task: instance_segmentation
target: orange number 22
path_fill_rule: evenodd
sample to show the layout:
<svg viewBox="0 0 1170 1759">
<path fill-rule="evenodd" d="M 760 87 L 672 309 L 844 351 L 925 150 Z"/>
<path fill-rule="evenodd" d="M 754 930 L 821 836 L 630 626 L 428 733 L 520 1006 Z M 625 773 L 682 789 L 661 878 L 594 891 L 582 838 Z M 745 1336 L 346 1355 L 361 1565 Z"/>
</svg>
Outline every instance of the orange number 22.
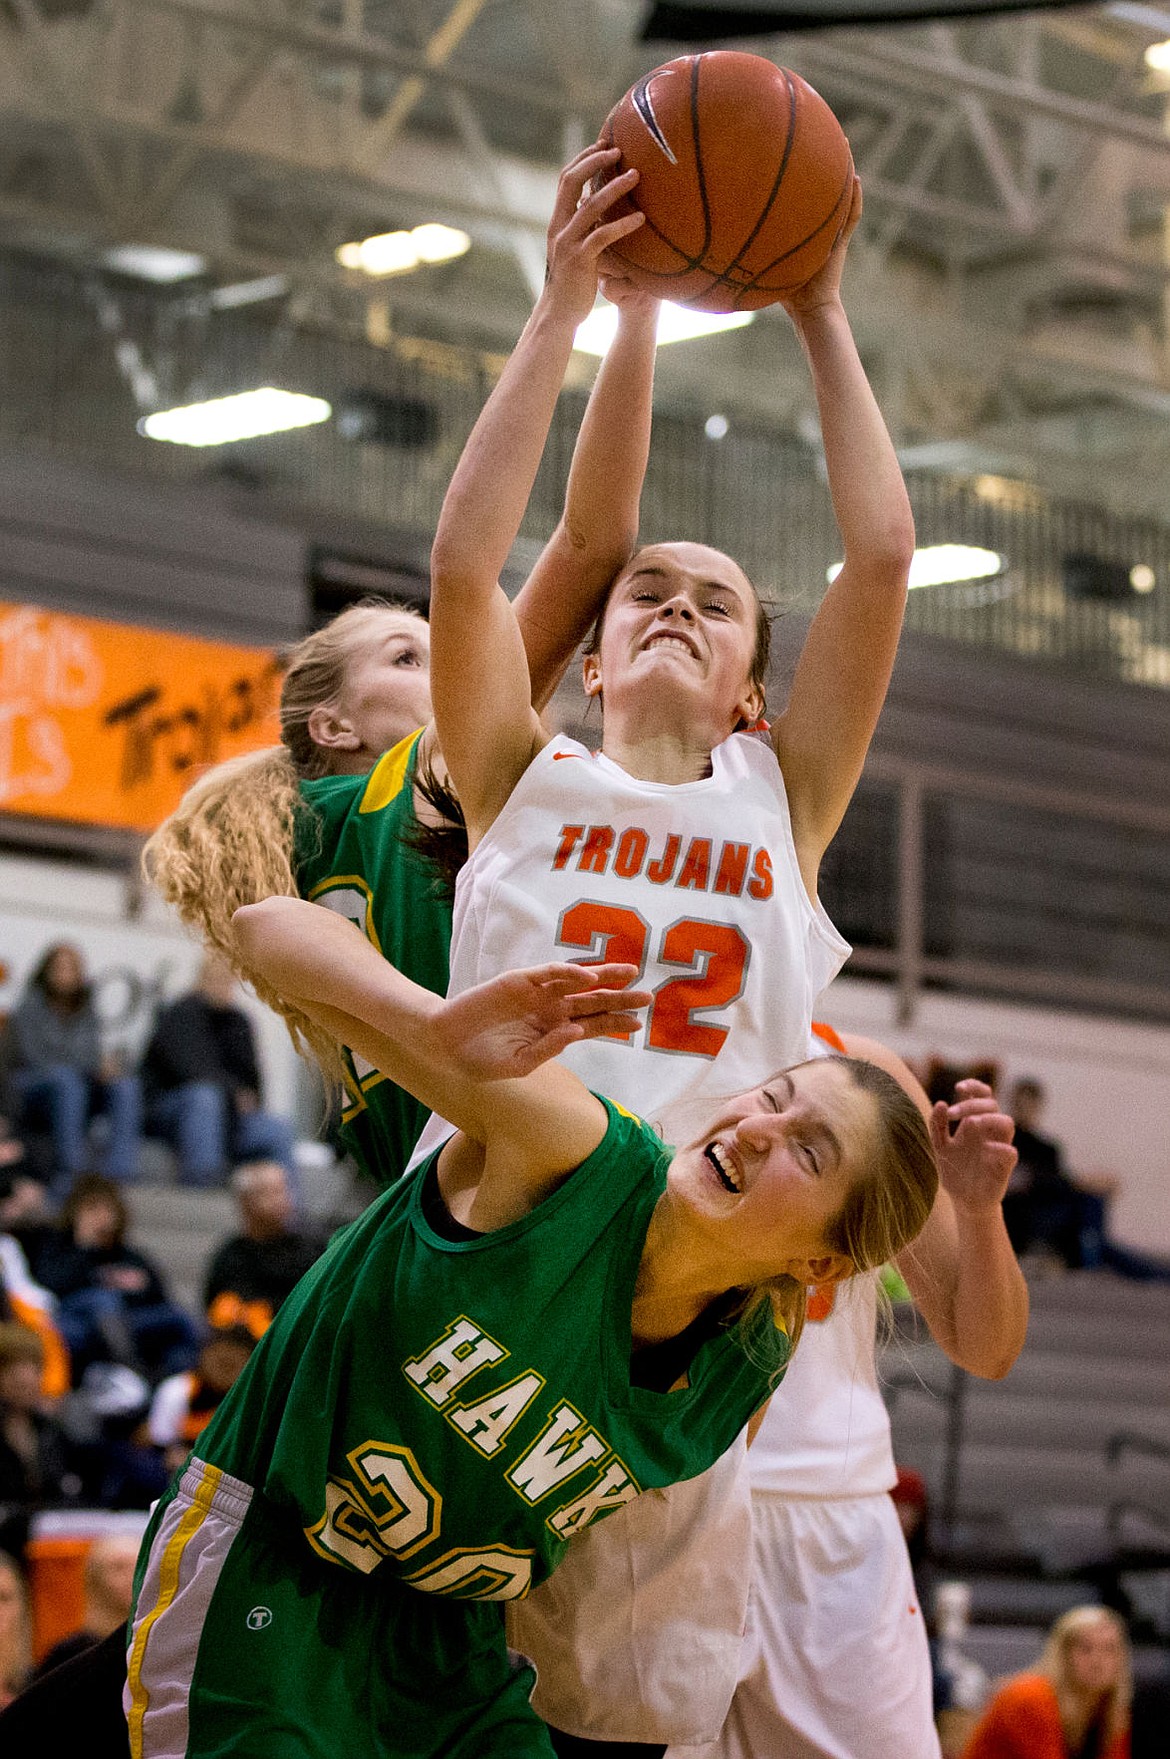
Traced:
<svg viewBox="0 0 1170 1759">
<path fill-rule="evenodd" d="M 730 1005 L 741 995 L 750 945 L 736 926 L 685 917 L 665 929 L 657 957 L 660 964 L 686 966 L 685 974 L 664 980 L 654 991 L 646 1029 L 646 1045 L 652 1049 L 714 1058 L 721 1048 L 729 1028 L 693 1016 Z M 559 925 L 558 946 L 587 952 L 591 960 L 628 962 L 644 970 L 649 927 L 642 915 L 633 909 L 587 900 L 566 908 Z M 632 1043 L 634 1031 L 612 1035 Z"/>
</svg>

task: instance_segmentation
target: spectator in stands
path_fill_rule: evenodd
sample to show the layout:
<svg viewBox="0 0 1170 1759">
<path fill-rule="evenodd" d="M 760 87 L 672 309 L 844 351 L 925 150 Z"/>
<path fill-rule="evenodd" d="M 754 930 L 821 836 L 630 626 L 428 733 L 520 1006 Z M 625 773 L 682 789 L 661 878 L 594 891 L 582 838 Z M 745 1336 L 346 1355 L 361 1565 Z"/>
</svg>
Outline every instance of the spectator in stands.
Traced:
<svg viewBox="0 0 1170 1759">
<path fill-rule="evenodd" d="M 963 1759 L 1129 1759 L 1132 1684 L 1129 1647 L 1124 1624 L 1115 1612 L 1100 1606 L 1082 1606 L 1067 1612 L 1055 1622 L 1036 1670 L 1011 1679 L 994 1695 L 964 1750 Z"/>
<path fill-rule="evenodd" d="M 239 1167 L 231 1178 L 242 1231 L 226 1240 L 215 1253 L 208 1268 L 205 1284 L 205 1306 L 209 1322 L 216 1327 L 244 1324 L 255 1338 L 261 1336 L 287 1295 L 320 1254 L 323 1242 L 294 1225 L 294 1209 L 283 1166 L 274 1161 L 256 1161 Z"/>
<path fill-rule="evenodd" d="M 1107 1203 L 1118 1182 L 1111 1175 L 1074 1179 L 1067 1173 L 1060 1144 L 1039 1130 L 1045 1102 L 1044 1088 L 1034 1077 L 1018 1079 L 1012 1091 L 1010 1109 L 1015 1125 L 1014 1141 L 1019 1158 L 1003 1203 L 1005 1224 L 1017 1253 L 1048 1252 L 1068 1268 L 1105 1269 L 1135 1280 L 1170 1280 L 1170 1263 L 1116 1244 L 1108 1235 Z"/>
<path fill-rule="evenodd" d="M 278 1161 L 294 1179 L 293 1130 L 288 1120 L 262 1109 L 260 1076 L 252 1024 L 237 1002 L 237 980 L 229 965 L 217 955 L 208 953 L 201 964 L 197 988 L 160 1010 L 143 1062 L 148 1129 L 170 1141 L 178 1153 L 181 1179 L 195 1185 L 223 1184 L 234 1161 L 263 1158 Z"/>
<path fill-rule="evenodd" d="M 57 1666 L 96 1644 L 127 1623 L 132 1604 L 134 1575 L 140 1543 L 140 1535 L 108 1534 L 94 1540 L 86 1557 L 84 1571 L 84 1609 L 82 1626 L 57 1642 L 38 1663 L 31 1677 L 38 1680 Z"/>
<path fill-rule="evenodd" d="M 31 1622 L 28 1593 L 23 1574 L 14 1557 L 0 1550 L 0 1710 L 10 1703 L 27 1681 L 31 1660 Z"/>
<path fill-rule="evenodd" d="M 50 946 L 34 970 L 11 1018 L 12 1085 L 20 1101 L 23 1124 L 48 1128 L 53 1141 L 55 1189 L 66 1188 L 89 1163 L 88 1125 L 98 1116 L 106 1120 L 104 1169 L 111 1178 L 128 1181 L 136 1175 L 141 1131 L 141 1087 L 137 1075 L 126 1072 L 116 1057 L 102 1051 L 99 1026 L 80 950 L 67 942 Z"/>
<path fill-rule="evenodd" d="M 148 1257 L 125 1241 L 130 1219 L 122 1191 L 115 1183 L 95 1173 L 79 1177 L 63 1206 L 59 1227 L 47 1231 L 39 1242 L 32 1270 L 37 1279 L 58 1298 L 57 1321 L 73 1359 L 75 1383 L 92 1362 L 117 1361 L 154 1377 L 190 1366 L 198 1352 L 200 1333 L 193 1320 L 170 1297 L 158 1269 Z"/>
<path fill-rule="evenodd" d="M 38 1336 L 20 1324 L 0 1323 L 0 1548 L 14 1555 L 23 1555 L 32 1514 L 41 1507 L 69 1500 L 81 1486 L 71 1470 L 66 1445 L 60 1430 L 46 1410 L 41 1388 L 45 1352 Z"/>
<path fill-rule="evenodd" d="M 1057 1142 L 1039 1130 L 1045 1098 L 1041 1084 L 1030 1076 L 1017 1081 L 1012 1090 L 1009 1108 L 1016 1126 L 1014 1140 L 1019 1158 L 1004 1199 L 1004 1220 L 1017 1254 L 1041 1252 L 1052 1254 L 1070 1269 L 1082 1264 L 1081 1239 L 1082 1217 L 1081 1193 L 1064 1169 L 1062 1152 Z"/>
<path fill-rule="evenodd" d="M 165 1379 L 155 1392 L 146 1426 L 147 1439 L 160 1453 L 166 1481 L 184 1463 L 198 1435 L 204 1430 L 224 1396 L 242 1373 L 255 1345 L 255 1337 L 245 1325 L 236 1324 L 214 1329 L 204 1343 L 194 1370 Z"/>
</svg>

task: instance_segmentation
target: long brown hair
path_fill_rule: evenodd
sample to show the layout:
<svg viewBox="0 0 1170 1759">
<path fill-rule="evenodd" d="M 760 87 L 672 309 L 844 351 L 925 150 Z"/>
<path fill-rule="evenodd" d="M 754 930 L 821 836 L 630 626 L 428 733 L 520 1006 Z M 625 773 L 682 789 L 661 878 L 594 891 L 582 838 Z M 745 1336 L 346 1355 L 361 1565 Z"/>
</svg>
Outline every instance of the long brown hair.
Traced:
<svg viewBox="0 0 1170 1759">
<path fill-rule="evenodd" d="M 330 752 L 313 740 L 308 723 L 314 709 L 335 702 L 344 688 L 349 664 L 369 648 L 377 625 L 389 611 L 419 616 L 416 607 L 381 599 L 362 599 L 296 645 L 286 656 L 280 703 L 281 744 L 222 763 L 197 781 L 146 844 L 142 857 L 145 876 L 198 934 L 226 960 L 284 1020 L 297 1047 L 307 1049 L 331 1078 L 339 1077 L 341 1066 L 337 1044 L 241 963 L 231 929 L 236 909 L 274 895 L 297 897 L 296 857 L 311 850 L 318 824 L 300 792 L 300 783 L 330 774 Z"/>
</svg>

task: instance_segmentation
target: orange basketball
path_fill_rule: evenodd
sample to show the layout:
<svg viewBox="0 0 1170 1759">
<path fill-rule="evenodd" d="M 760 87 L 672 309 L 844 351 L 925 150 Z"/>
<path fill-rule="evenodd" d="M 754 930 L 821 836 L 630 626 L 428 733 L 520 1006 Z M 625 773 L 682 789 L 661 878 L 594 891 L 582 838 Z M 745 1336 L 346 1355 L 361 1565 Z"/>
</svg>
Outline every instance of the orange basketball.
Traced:
<svg viewBox="0 0 1170 1759">
<path fill-rule="evenodd" d="M 607 177 L 633 166 L 641 175 L 633 196 L 615 207 L 612 217 L 638 206 L 647 223 L 615 247 L 633 279 L 657 295 L 704 311 L 725 312 L 767 306 L 812 277 L 827 259 L 850 209 L 853 167 L 848 141 L 827 104 L 804 80 L 764 58 L 744 52 L 719 50 L 680 57 L 645 75 L 612 110 L 601 132 L 603 143 L 620 148 L 622 157 Z"/>
</svg>

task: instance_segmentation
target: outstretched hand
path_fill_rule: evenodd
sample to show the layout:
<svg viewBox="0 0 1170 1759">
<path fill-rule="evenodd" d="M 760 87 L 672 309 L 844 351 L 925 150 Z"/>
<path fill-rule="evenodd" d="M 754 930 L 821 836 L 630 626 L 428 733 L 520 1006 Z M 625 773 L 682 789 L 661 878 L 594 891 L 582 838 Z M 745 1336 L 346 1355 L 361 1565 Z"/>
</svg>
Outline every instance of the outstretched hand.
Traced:
<svg viewBox="0 0 1170 1759">
<path fill-rule="evenodd" d="M 1001 1202 L 1018 1156 L 1012 1144 L 1014 1121 L 1000 1111 L 993 1092 L 985 1083 L 971 1078 L 957 1083 L 955 1104 L 935 1103 L 929 1125 L 939 1167 L 940 1182 L 958 1208 L 971 1210 L 991 1208 Z"/>
<path fill-rule="evenodd" d="M 649 992 L 630 989 L 639 972 L 632 964 L 577 965 L 555 963 L 506 973 L 444 1002 L 431 1021 L 444 1055 L 466 1075 L 482 1081 L 524 1076 L 578 1040 L 637 1029 L 638 1013 L 651 999 Z"/>
<path fill-rule="evenodd" d="M 639 173 L 631 167 L 594 187 L 596 178 L 613 170 L 621 151 L 594 143 L 574 158 L 562 171 L 547 240 L 546 292 L 566 307 L 574 322 L 582 322 L 594 305 L 605 250 L 644 224 L 644 217 L 639 210 L 612 218 L 609 211 L 635 188 Z"/>
</svg>

